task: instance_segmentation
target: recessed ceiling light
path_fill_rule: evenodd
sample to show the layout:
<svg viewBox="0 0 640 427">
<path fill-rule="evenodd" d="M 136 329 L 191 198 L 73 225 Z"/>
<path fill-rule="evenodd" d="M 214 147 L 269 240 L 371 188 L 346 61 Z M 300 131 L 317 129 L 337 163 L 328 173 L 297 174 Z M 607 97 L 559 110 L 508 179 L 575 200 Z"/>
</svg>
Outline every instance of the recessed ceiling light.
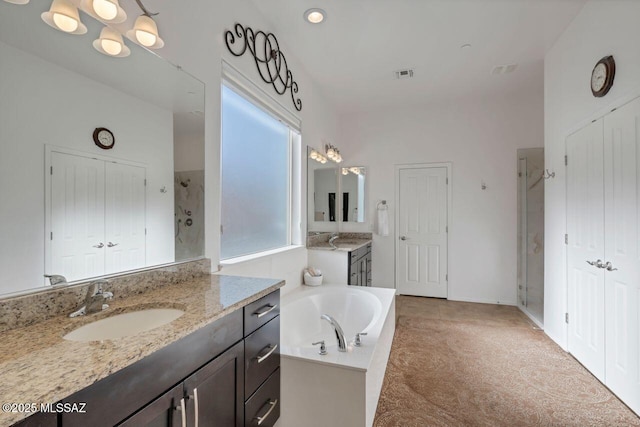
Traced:
<svg viewBox="0 0 640 427">
<path fill-rule="evenodd" d="M 326 14 L 327 13 L 323 10 L 318 8 L 312 8 L 305 11 L 304 15 L 304 19 L 308 22 L 314 24 L 318 24 L 324 21 Z"/>
</svg>

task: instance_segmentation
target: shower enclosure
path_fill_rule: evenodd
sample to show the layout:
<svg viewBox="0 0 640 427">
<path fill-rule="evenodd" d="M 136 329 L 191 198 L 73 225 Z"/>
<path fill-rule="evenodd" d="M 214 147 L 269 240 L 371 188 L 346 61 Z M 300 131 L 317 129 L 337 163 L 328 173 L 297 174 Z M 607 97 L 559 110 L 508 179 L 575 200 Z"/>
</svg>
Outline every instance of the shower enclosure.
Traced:
<svg viewBox="0 0 640 427">
<path fill-rule="evenodd" d="M 545 181 L 544 148 L 518 149 L 518 306 L 536 323 L 542 328 L 544 321 L 544 225 L 544 187 Z"/>
</svg>

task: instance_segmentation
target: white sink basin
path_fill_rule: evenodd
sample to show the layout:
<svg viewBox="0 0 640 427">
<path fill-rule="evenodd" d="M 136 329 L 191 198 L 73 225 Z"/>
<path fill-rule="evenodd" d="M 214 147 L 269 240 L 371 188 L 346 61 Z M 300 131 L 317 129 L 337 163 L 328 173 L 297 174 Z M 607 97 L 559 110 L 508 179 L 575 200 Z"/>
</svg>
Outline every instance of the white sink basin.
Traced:
<svg viewBox="0 0 640 427">
<path fill-rule="evenodd" d="M 156 328 L 169 323 L 183 315 L 184 311 L 177 309 L 148 309 L 120 314 L 92 322 L 76 329 L 65 335 L 63 338 L 72 341 L 80 341 L 84 342 L 91 341 L 111 340 L 130 336 Z"/>
</svg>

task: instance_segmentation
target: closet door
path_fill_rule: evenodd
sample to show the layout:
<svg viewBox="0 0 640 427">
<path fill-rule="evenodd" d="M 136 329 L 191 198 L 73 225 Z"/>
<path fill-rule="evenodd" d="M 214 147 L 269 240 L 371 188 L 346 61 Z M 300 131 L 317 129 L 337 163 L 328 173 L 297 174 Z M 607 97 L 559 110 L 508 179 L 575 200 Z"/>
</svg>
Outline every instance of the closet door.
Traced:
<svg viewBox="0 0 640 427">
<path fill-rule="evenodd" d="M 640 258 L 638 226 L 640 219 L 638 204 L 640 200 L 638 193 L 640 189 L 638 168 L 640 151 L 640 98 L 604 117 L 604 142 L 605 224 L 605 261 L 610 263 L 610 267 L 603 269 L 605 275 L 606 373 L 606 385 L 636 412 L 640 412 L 640 319 L 638 314 L 640 306 Z"/>
<path fill-rule="evenodd" d="M 604 199 L 603 156 L 603 120 L 598 120 L 567 138 L 568 165 L 567 170 L 567 219 L 568 241 L 567 255 L 569 332 L 568 346 L 571 353 L 600 380 L 604 383 L 605 362 L 604 276 L 605 270 L 597 266 L 598 261 L 604 262 Z"/>
<path fill-rule="evenodd" d="M 103 275 L 105 243 L 104 228 L 104 161 L 56 152 L 51 153 L 51 237 L 51 274 L 62 274 L 70 281 Z"/>
<path fill-rule="evenodd" d="M 106 274 L 146 267 L 146 252 L 145 219 L 146 215 L 145 176 L 145 168 L 116 163 L 106 163 L 105 218 L 105 268 Z"/>
</svg>

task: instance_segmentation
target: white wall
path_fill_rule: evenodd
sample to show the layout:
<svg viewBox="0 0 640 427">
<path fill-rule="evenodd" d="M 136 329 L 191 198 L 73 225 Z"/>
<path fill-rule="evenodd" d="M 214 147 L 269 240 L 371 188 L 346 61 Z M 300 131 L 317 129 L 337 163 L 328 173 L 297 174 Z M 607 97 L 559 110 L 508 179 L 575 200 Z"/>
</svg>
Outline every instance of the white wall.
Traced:
<svg viewBox="0 0 640 427">
<path fill-rule="evenodd" d="M 565 143 L 566 136 L 600 116 L 640 94 L 640 50 L 637 45 L 640 38 L 640 26 L 637 21 L 640 16 L 640 2 L 624 0 L 589 1 L 545 57 L 545 166 L 556 172 L 556 178 L 546 182 L 545 195 L 545 332 L 566 350 L 567 332 L 564 316 L 567 309 L 566 261 L 566 248 L 564 242 L 566 227 L 566 171 L 564 165 Z M 611 91 L 603 98 L 592 97 L 589 84 L 592 69 L 598 60 L 606 55 L 613 55 L 616 61 L 616 77 Z"/>
<path fill-rule="evenodd" d="M 173 138 L 172 113 L 19 50 L 0 42 L 0 89 L 0 192 L 4 197 L 0 204 L 0 237 L 0 270 L 4 275 L 0 285 L 0 293 L 15 292 L 42 286 L 44 270 L 45 182 L 45 144 L 142 163 L 147 166 L 148 191 L 147 196 L 147 262 L 152 265 L 174 261 L 173 232 Z M 107 152 L 93 144 L 92 134 L 95 127 L 106 127 L 115 133 L 115 147 Z M 162 194 L 157 190 L 165 185 L 169 192 Z"/>
<path fill-rule="evenodd" d="M 365 224 L 342 223 L 340 231 L 368 231 L 372 229 L 376 203 L 385 199 L 389 207 L 390 236 L 384 237 L 373 234 L 373 286 L 394 287 L 395 247 L 395 164 L 452 162 L 453 207 L 449 245 L 449 298 L 455 300 L 511 304 L 516 304 L 517 254 L 517 149 L 523 147 L 540 147 L 543 142 L 542 64 L 540 64 L 540 84 L 529 93 L 514 94 L 510 99 L 478 99 L 428 107 L 357 114 L 341 117 L 339 145 L 344 158 L 367 168 L 368 195 Z M 481 190 L 481 181 L 486 182 L 487 190 Z"/>
<path fill-rule="evenodd" d="M 280 38 L 279 42 L 299 87 L 299 95 L 303 104 L 301 113 L 295 111 L 289 95 L 277 96 L 272 87 L 264 83 L 259 76 L 253 59 L 248 53 L 241 57 L 236 57 L 229 53 L 224 41 L 224 32 L 239 23 L 257 30 L 269 31 L 273 29 L 251 3 L 246 1 L 196 0 L 189 2 L 178 2 L 171 0 L 155 0 L 153 9 L 160 12 L 156 19 L 166 45 L 157 53 L 178 65 L 206 84 L 205 115 L 206 119 L 205 138 L 206 245 L 205 250 L 206 256 L 211 258 L 214 266 L 218 264 L 220 249 L 220 95 L 220 90 L 223 58 L 285 107 L 299 116 L 302 121 L 302 144 L 320 147 L 322 139 L 336 140 L 336 116 L 319 89 L 306 73 L 304 68 L 287 46 L 287 40 Z M 269 271 L 263 271 L 271 277 L 290 277 L 293 281 L 292 268 L 299 272 L 295 280 L 300 283 L 302 271 L 306 264 L 306 250 L 302 249 L 303 257 L 296 250 L 273 257 Z M 235 273 L 263 275 L 249 263 L 245 271 L 240 265 L 233 268 Z M 306 231 L 306 204 L 302 203 L 301 230 Z M 303 149 L 301 155 L 303 172 L 302 177 L 306 177 L 306 153 Z M 306 187 L 302 185 L 302 200 L 306 200 Z M 289 260 L 289 264 L 280 261 L 281 257 Z M 221 273 L 231 272 L 230 267 Z"/>
</svg>

